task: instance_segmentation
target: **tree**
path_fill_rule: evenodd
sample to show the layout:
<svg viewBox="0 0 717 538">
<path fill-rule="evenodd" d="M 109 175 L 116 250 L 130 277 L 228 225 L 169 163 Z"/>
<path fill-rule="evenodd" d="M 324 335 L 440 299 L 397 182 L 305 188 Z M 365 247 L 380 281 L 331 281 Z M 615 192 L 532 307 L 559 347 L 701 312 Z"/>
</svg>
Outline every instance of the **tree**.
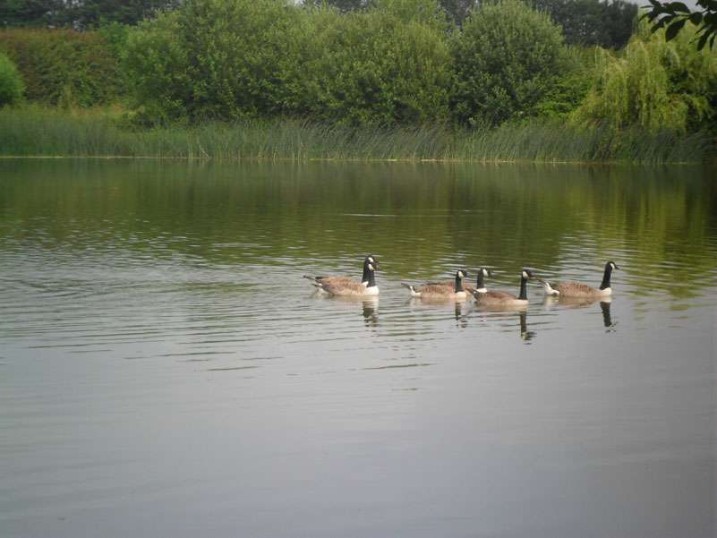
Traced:
<svg viewBox="0 0 717 538">
<path fill-rule="evenodd" d="M 368 7 L 368 0 L 304 0 L 303 4 L 307 7 L 314 8 L 327 7 L 331 7 L 335 8 L 341 12 L 346 12 L 364 9 Z"/>
<path fill-rule="evenodd" d="M 585 46 L 599 46 L 616 49 L 621 48 L 627 43 L 633 32 L 638 12 L 637 5 L 621 0 L 617 0 L 610 2 L 595 0 L 530 0 L 530 4 L 537 10 L 547 12 L 553 21 L 562 27 L 567 44 Z"/>
<path fill-rule="evenodd" d="M 304 6 L 315 7 L 328 6 L 337 8 L 341 12 L 346 12 L 369 9 L 380 4 L 382 0 L 304 0 Z M 478 4 L 480 0 L 439 0 L 439 5 L 445 13 L 456 25 L 460 26 L 468 15 L 469 10 Z"/>
<path fill-rule="evenodd" d="M 24 91 L 24 85 L 21 77 L 16 67 L 6 54 L 0 52 L 0 107 L 5 105 L 14 103 L 20 100 Z"/>
<path fill-rule="evenodd" d="M 461 26 L 470 13 L 470 10 L 476 6 L 478 0 L 440 0 L 440 4 L 446 13 L 453 21 L 456 25 Z"/>
<path fill-rule="evenodd" d="M 181 0 L 124 0 L 120 2 L 116 0 L 0 0 L 0 25 L 8 27 L 44 26 L 61 27 L 70 27 L 76 29 L 92 29 L 111 22 L 131 25 L 135 25 L 142 20 L 154 16 L 158 11 L 173 9 L 179 6 Z"/>
<path fill-rule="evenodd" d="M 291 109 L 291 94 L 296 85 L 291 77 L 296 73 L 296 58 L 294 54 L 296 40 L 298 8 L 282 0 L 186 0 L 179 9 L 142 24 L 128 39 L 127 64 L 135 97 L 149 115 L 168 121 L 179 119 L 199 120 L 212 119 L 229 120 L 277 115 Z"/>
<path fill-rule="evenodd" d="M 113 22 L 130 25 L 135 25 L 163 10 L 169 10 L 178 7 L 180 0 L 124 0 L 120 2 L 116 0 L 82 0 L 75 3 L 69 3 L 69 7 L 66 9 L 65 20 L 66 25 L 84 29 L 91 28 L 96 28 L 104 24 Z"/>
<path fill-rule="evenodd" d="M 91 106 L 108 103 L 117 98 L 120 83 L 119 62 L 103 37 L 98 32 L 78 32 L 67 29 L 55 29 L 16 28 L 0 31 L 0 50 L 4 50 L 13 61 L 22 75 L 25 86 L 25 96 L 28 100 L 40 102 L 50 105 L 75 106 Z"/>
<path fill-rule="evenodd" d="M 0 3 L 0 26 L 8 27 L 27 26 L 41 27 L 56 24 L 56 15 L 66 7 L 62 0 L 2 0 Z"/>
<path fill-rule="evenodd" d="M 691 43 L 696 30 L 689 28 L 668 43 L 660 36 L 651 34 L 644 24 L 625 49 L 618 54 L 598 49 L 598 64 L 594 86 L 574 117 L 577 122 L 588 125 L 605 124 L 618 129 L 637 127 L 653 132 L 668 130 L 684 133 L 698 129 L 704 125 L 714 124 L 717 101 L 717 55 L 706 50 L 698 51 Z"/>
<path fill-rule="evenodd" d="M 454 43 L 453 52 L 455 71 L 455 82 L 453 92 L 453 108 L 458 121 L 469 124 L 482 123 L 497 125 L 513 118 L 536 115 L 539 102 L 554 90 L 563 75 L 569 71 L 569 59 L 560 28 L 553 23 L 546 14 L 537 12 L 518 0 L 505 0 L 494 4 L 485 5 L 470 15 Z"/>
<path fill-rule="evenodd" d="M 371 9 L 343 14 L 324 9 L 311 14 L 307 37 L 301 50 L 308 51 L 301 79 L 305 89 L 302 93 L 305 97 L 304 113 L 312 118 L 351 124 L 393 125 L 397 123 L 412 124 L 428 121 L 445 121 L 448 116 L 448 90 L 451 73 L 451 59 L 446 36 L 448 21 L 435 0 L 381 0 Z"/>
<path fill-rule="evenodd" d="M 688 21 L 697 28 L 697 48 L 701 51 L 708 42 L 711 49 L 714 45 L 717 34 L 717 0 L 696 0 L 696 4 L 699 9 L 691 10 L 682 2 L 660 2 L 656 0 L 649 0 L 653 8 L 642 16 L 652 23 L 652 32 L 665 28 L 665 37 L 667 41 L 674 39 Z"/>
</svg>

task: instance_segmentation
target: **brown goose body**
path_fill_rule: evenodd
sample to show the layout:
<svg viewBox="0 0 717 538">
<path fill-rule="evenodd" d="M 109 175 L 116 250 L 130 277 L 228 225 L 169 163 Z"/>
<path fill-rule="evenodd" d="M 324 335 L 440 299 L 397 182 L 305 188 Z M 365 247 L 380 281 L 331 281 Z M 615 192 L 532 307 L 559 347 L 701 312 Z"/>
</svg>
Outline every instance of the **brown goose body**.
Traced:
<svg viewBox="0 0 717 538">
<path fill-rule="evenodd" d="M 569 298 L 573 298 L 596 299 L 604 297 L 608 297 L 612 295 L 611 280 L 611 274 L 613 269 L 620 269 L 613 261 L 608 261 L 605 265 L 603 279 L 598 289 L 582 282 L 570 281 L 565 281 L 554 284 L 541 280 L 546 295 Z"/>
<path fill-rule="evenodd" d="M 489 290 L 483 291 L 473 288 L 468 288 L 470 293 L 474 296 L 476 303 L 482 306 L 495 307 L 507 307 L 528 306 L 527 291 L 527 281 L 533 277 L 532 272 L 524 268 L 521 273 L 520 290 L 517 296 L 509 292 L 500 290 Z"/>
<path fill-rule="evenodd" d="M 380 292 L 375 280 L 375 271 L 378 267 L 378 260 L 373 256 L 369 255 L 364 259 L 363 272 L 361 282 L 349 276 L 321 276 L 303 275 L 320 291 L 334 296 L 353 297 L 366 297 L 377 296 Z"/>
<path fill-rule="evenodd" d="M 467 293 L 464 288 L 463 283 L 463 278 L 468 275 L 467 271 L 459 269 L 456 273 L 455 278 L 453 282 L 429 282 L 419 285 L 415 285 L 402 283 L 402 286 L 408 288 L 412 297 L 430 300 L 463 300 L 467 297 Z"/>
</svg>

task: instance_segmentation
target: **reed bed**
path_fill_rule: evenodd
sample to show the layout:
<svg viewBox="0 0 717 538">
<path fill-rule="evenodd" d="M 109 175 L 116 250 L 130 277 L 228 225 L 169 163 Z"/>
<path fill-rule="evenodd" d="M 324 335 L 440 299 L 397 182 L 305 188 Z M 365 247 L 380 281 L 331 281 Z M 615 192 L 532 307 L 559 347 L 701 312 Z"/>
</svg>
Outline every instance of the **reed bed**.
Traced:
<svg viewBox="0 0 717 538">
<path fill-rule="evenodd" d="M 28 107 L 0 109 L 0 156 L 138 157 L 147 157 L 198 160 L 363 160 L 498 162 L 616 162 L 649 163 L 701 162 L 715 154 L 714 139 L 706 134 L 679 135 L 671 132 L 648 133 L 640 130 L 616 131 L 607 127 L 579 128 L 556 122 L 530 123 L 504 126 L 497 129 L 460 130 L 439 126 L 404 128 L 360 128 L 295 120 L 247 121 L 233 124 L 211 123 L 190 127 L 139 129 L 130 125 L 120 114 L 109 111 L 72 111 Z"/>
</svg>

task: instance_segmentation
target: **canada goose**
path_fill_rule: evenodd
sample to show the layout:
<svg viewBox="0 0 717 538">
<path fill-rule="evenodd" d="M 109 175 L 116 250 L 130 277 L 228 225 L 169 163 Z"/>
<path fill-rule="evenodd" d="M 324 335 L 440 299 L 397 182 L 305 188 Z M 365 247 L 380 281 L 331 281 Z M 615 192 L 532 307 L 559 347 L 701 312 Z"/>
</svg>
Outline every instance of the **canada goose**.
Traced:
<svg viewBox="0 0 717 538">
<path fill-rule="evenodd" d="M 483 294 L 488 291 L 484 283 L 484 278 L 490 276 L 491 276 L 491 272 L 485 268 L 480 268 L 477 272 L 476 287 L 464 286 L 467 292 L 474 294 L 476 293 Z"/>
<path fill-rule="evenodd" d="M 505 291 L 489 290 L 481 292 L 477 289 L 469 288 L 469 292 L 475 297 L 476 301 L 479 305 L 497 307 L 505 307 L 528 306 L 527 291 L 527 280 L 534 277 L 530 270 L 524 268 L 521 273 L 520 287 L 520 291 L 517 297 L 513 294 Z"/>
<path fill-rule="evenodd" d="M 364 259 L 363 268 L 363 274 L 360 283 L 351 277 L 343 276 L 320 276 L 304 275 L 318 290 L 336 296 L 356 297 L 377 296 L 380 292 L 375 280 L 375 272 L 379 267 L 378 261 L 373 255 L 369 255 Z"/>
<path fill-rule="evenodd" d="M 546 281 L 539 279 L 543 286 L 545 294 L 558 297 L 583 298 L 591 298 L 595 299 L 603 297 L 607 297 L 612 294 L 611 281 L 611 274 L 614 269 L 620 269 L 613 261 L 608 261 L 605 265 L 603 278 L 599 288 L 595 288 L 586 284 L 580 282 L 570 281 L 559 282 L 553 285 Z"/>
<path fill-rule="evenodd" d="M 441 300 L 445 299 L 462 300 L 466 298 L 467 294 L 463 287 L 463 278 L 469 275 L 465 269 L 458 269 L 455 274 L 454 282 L 429 282 L 415 286 L 411 284 L 401 283 L 402 286 L 409 289 L 412 297 L 417 298 L 433 300 Z"/>
<path fill-rule="evenodd" d="M 481 294 L 487 291 L 483 282 L 484 278 L 491 275 L 491 271 L 482 267 L 478 271 L 478 277 L 476 280 L 476 289 L 481 290 Z M 426 284 L 435 284 L 448 287 L 452 289 L 455 287 L 454 280 L 443 280 L 436 282 L 426 282 Z M 466 288 L 465 282 L 461 282 L 462 288 L 464 291 Z M 464 277 L 468 276 L 468 271 L 463 270 L 463 275 Z"/>
</svg>

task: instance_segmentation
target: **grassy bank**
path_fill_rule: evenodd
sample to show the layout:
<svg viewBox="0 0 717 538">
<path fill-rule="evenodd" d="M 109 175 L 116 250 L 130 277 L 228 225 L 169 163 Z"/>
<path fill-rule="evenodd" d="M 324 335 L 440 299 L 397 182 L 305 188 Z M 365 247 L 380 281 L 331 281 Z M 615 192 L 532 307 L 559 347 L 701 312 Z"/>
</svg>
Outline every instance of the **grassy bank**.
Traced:
<svg viewBox="0 0 717 538">
<path fill-rule="evenodd" d="M 186 128 L 142 129 L 128 127 L 119 114 L 108 111 L 69 111 L 30 107 L 0 110 L 0 156 L 145 157 L 187 159 L 246 160 L 424 160 L 490 162 L 507 161 L 554 162 L 613 162 L 652 163 L 701 162 L 713 156 L 715 140 L 705 135 L 680 136 L 667 132 L 651 134 L 640 131 L 616 131 L 606 128 L 589 129 L 568 127 L 564 123 L 513 125 L 491 130 L 457 131 L 440 128 L 358 129 L 290 120 L 267 122 L 245 122 L 231 125 L 215 123 Z"/>
</svg>

